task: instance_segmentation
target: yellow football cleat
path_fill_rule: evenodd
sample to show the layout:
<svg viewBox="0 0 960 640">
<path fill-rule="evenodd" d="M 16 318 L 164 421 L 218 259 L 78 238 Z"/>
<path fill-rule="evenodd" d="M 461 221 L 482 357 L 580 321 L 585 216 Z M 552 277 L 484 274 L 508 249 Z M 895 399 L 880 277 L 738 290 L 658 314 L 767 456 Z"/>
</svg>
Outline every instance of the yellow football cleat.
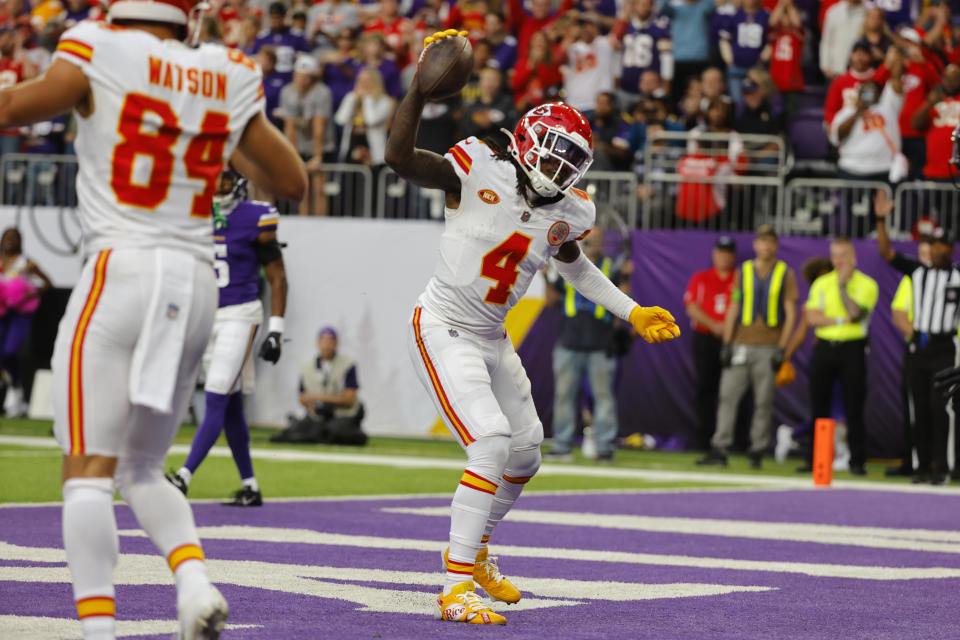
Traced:
<svg viewBox="0 0 960 640">
<path fill-rule="evenodd" d="M 457 585 L 445 596 L 441 593 L 437 600 L 438 608 L 435 618 L 449 621 L 476 624 L 506 625 L 506 618 L 492 611 L 489 606 L 476 592 L 472 582 L 465 582 Z"/>
<path fill-rule="evenodd" d="M 518 602 L 521 598 L 521 592 L 507 579 L 500 573 L 496 559 L 488 557 L 488 550 L 486 546 L 477 553 L 473 574 L 474 581 L 492 598 L 512 604 Z M 447 566 L 448 549 L 443 553 L 444 571 Z"/>
</svg>

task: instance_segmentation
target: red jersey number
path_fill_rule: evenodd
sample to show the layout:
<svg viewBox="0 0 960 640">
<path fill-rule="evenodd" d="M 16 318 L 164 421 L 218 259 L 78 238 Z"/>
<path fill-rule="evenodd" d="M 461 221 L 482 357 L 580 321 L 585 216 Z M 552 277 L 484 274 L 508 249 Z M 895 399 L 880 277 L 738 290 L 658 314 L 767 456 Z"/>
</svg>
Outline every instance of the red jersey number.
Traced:
<svg viewBox="0 0 960 640">
<path fill-rule="evenodd" d="M 514 232 L 506 240 L 484 255 L 480 275 L 497 283 L 489 289 L 484 299 L 486 303 L 504 305 L 508 302 L 510 293 L 518 278 L 519 273 L 518 269 L 519 265 L 528 253 L 532 239 L 518 232 Z"/>
<path fill-rule="evenodd" d="M 156 209 L 167 199 L 176 159 L 172 150 L 182 133 L 177 116 L 167 102 L 136 93 L 126 95 L 121 111 L 118 131 L 122 139 L 114 148 L 110 183 L 119 203 L 150 210 Z M 223 151 L 229 132 L 228 125 L 229 115 L 221 112 L 207 111 L 202 121 L 200 132 L 191 139 L 183 156 L 187 177 L 205 182 L 203 191 L 194 195 L 190 213 L 194 217 L 209 217 L 217 178 L 223 165 Z M 145 156 L 151 162 L 149 179 L 144 183 L 135 183 L 133 173 L 137 156 Z M 144 122 L 160 120 L 154 132 L 144 131 Z"/>
</svg>

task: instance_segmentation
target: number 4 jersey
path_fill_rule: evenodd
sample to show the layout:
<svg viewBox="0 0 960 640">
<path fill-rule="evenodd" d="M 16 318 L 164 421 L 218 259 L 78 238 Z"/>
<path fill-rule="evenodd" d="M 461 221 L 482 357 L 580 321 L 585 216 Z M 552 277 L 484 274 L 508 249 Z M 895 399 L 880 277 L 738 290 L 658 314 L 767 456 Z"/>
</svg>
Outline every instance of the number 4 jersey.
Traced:
<svg viewBox="0 0 960 640">
<path fill-rule="evenodd" d="M 213 261 L 211 205 L 221 167 L 236 146 L 248 121 L 263 108 L 263 93 L 259 68 L 240 52 L 208 43 L 194 49 L 176 40 L 161 40 L 146 32 L 83 21 L 63 34 L 54 56 L 78 66 L 88 78 L 92 94 L 92 114 L 79 114 L 76 147 L 79 164 L 77 193 L 87 256 L 104 249 L 165 246 L 190 252 L 207 261 Z"/>
<path fill-rule="evenodd" d="M 507 312 L 527 290 L 533 278 L 564 242 L 581 238 L 592 228 L 595 218 L 595 205 L 583 191 L 573 189 L 557 203 L 531 208 L 518 191 L 517 170 L 511 161 L 498 159 L 491 148 L 472 136 L 456 145 L 444 156 L 454 168 L 461 182 L 461 199 L 459 208 L 445 210 L 445 229 L 441 239 L 440 260 L 436 271 L 419 300 L 420 305 L 445 321 L 483 335 L 492 335 L 501 330 Z"/>
</svg>

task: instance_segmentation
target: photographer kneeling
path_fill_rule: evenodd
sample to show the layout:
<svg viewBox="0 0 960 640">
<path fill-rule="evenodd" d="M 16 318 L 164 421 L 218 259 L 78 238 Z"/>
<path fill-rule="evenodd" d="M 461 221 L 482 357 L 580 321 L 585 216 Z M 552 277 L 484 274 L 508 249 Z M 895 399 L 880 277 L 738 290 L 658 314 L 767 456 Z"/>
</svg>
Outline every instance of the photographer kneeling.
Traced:
<svg viewBox="0 0 960 640">
<path fill-rule="evenodd" d="M 349 358 L 337 353 L 337 333 L 332 327 L 324 327 L 319 331 L 317 341 L 319 354 L 315 360 L 305 363 L 301 369 L 299 401 L 307 410 L 307 416 L 271 438 L 271 442 L 314 443 L 356 445 L 365 445 L 367 437 L 360 427 L 364 411 L 357 395 L 358 388 L 355 362 Z"/>
</svg>

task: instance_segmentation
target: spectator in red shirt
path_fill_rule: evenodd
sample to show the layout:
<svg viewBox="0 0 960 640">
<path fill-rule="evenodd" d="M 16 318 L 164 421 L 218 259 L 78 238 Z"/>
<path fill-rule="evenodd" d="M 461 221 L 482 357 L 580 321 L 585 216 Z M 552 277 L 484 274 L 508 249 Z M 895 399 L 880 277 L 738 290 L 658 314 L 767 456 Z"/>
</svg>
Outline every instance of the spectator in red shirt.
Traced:
<svg viewBox="0 0 960 640">
<path fill-rule="evenodd" d="M 937 181 L 951 180 L 949 163 L 952 153 L 951 135 L 960 122 L 960 67 L 952 63 L 946 69 L 943 76 L 942 84 L 935 86 L 921 106 L 913 114 L 911 123 L 916 132 L 926 132 L 926 162 L 923 173 L 925 178 Z"/>
<path fill-rule="evenodd" d="M 779 0 L 771 16 L 769 26 L 772 31 L 772 50 L 770 64 L 770 73 L 777 90 L 781 93 L 785 114 L 789 117 L 799 106 L 800 96 L 805 86 L 802 67 L 803 48 L 805 36 L 805 30 L 798 10 L 791 0 Z"/>
<path fill-rule="evenodd" d="M 486 36 L 485 23 L 485 15 L 489 10 L 489 4 L 483 0 L 458 0 L 451 8 L 448 16 L 444 24 L 444 28 L 455 28 L 459 30 L 466 30 L 469 34 L 469 38 L 473 43 Z"/>
<path fill-rule="evenodd" d="M 824 121 L 830 126 L 836 113 L 845 107 L 856 107 L 860 83 L 871 80 L 883 85 L 889 77 L 889 73 L 883 64 L 875 70 L 871 65 L 870 44 L 864 41 L 858 41 L 851 52 L 849 70 L 845 73 L 834 78 L 830 85 L 824 107 Z"/>
<path fill-rule="evenodd" d="M 413 31 L 408 19 L 400 16 L 398 0 L 381 0 L 379 7 L 379 17 L 366 25 L 363 31 L 381 33 L 398 67 L 402 70 L 411 60 L 410 49 L 407 35 Z"/>
<path fill-rule="evenodd" d="M 32 75 L 23 62 L 15 57 L 16 43 L 13 27 L 9 22 L 0 26 L 0 88 L 10 87 L 23 81 Z M 20 130 L 16 127 L 0 130 L 0 155 L 5 155 L 9 153 L 18 153 L 20 149 Z"/>
<path fill-rule="evenodd" d="M 520 59 L 515 70 L 512 85 L 518 111 L 522 113 L 532 107 L 554 100 L 557 96 L 563 80 L 557 61 L 558 57 L 557 52 L 553 51 L 545 34 L 541 31 L 536 31 L 530 39 L 526 57 Z"/>
<path fill-rule="evenodd" d="M 904 103 L 899 122 L 902 138 L 902 151 L 910 163 L 909 179 L 920 179 L 926 162 L 926 142 L 924 132 L 917 131 L 912 124 L 912 117 L 921 108 L 932 88 L 940 83 L 940 75 L 934 63 L 924 54 L 920 35 L 911 27 L 900 32 L 906 51 L 906 66 L 902 81 L 904 96 Z"/>
<path fill-rule="evenodd" d="M 694 330 L 693 337 L 694 369 L 697 373 L 696 392 L 696 407 L 698 418 L 695 446 L 699 450 L 707 450 L 715 429 L 720 378 L 722 369 L 720 357 L 724 321 L 731 295 L 736 261 L 736 246 L 734 240 L 728 236 L 722 236 L 717 239 L 712 254 L 713 267 L 695 273 L 691 278 L 684 294 L 684 304 Z"/>
<path fill-rule="evenodd" d="M 523 5 L 522 0 L 509 0 L 509 19 L 513 32 L 517 34 L 518 44 L 518 59 L 522 61 L 527 58 L 527 48 L 532 36 L 536 33 L 545 31 L 560 17 L 572 8 L 575 0 L 563 0 L 557 11 L 551 11 L 551 0 L 530 0 L 531 11 L 527 12 Z"/>
</svg>

